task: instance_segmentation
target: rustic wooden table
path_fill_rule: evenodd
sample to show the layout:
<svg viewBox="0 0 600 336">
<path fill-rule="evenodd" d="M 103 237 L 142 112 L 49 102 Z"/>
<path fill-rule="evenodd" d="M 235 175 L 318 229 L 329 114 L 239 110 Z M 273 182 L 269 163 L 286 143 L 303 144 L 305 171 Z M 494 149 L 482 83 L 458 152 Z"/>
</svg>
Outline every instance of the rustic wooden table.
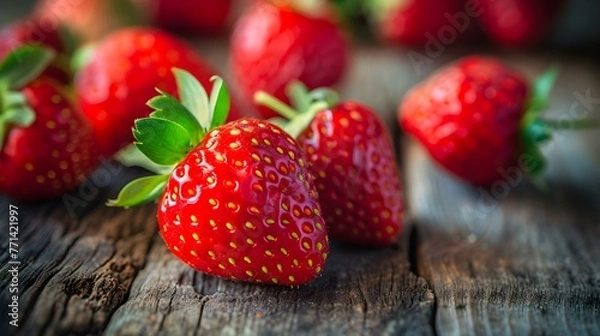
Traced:
<svg viewBox="0 0 600 336">
<path fill-rule="evenodd" d="M 0 242 L 0 294 L 2 310 L 0 330 L 19 335 L 96 334 L 116 335 L 267 334 L 317 335 L 324 334 L 468 334 L 541 334 L 572 335 L 600 334 L 600 142 L 597 131 L 561 132 L 543 148 L 550 161 L 546 179 L 550 189 L 544 193 L 525 181 L 513 181 L 504 188 L 485 190 L 465 185 L 438 169 L 418 146 L 398 133 L 394 112 L 405 91 L 436 68 L 466 52 L 447 51 L 419 70 L 412 66 L 406 52 L 373 46 L 357 46 L 352 69 L 342 88 L 343 95 L 369 103 L 379 111 L 398 141 L 399 160 L 402 167 L 408 213 L 405 233 L 397 244 L 387 249 L 366 249 L 333 243 L 330 259 L 322 276 L 310 284 L 297 289 L 236 283 L 197 273 L 170 255 L 158 233 L 153 204 L 130 210 L 107 208 L 102 204 L 109 197 L 113 197 L 125 182 L 144 171 L 122 167 L 108 160 L 82 188 L 57 201 L 39 204 L 22 204 L 0 197 Z M 562 69 L 549 114 L 561 118 L 592 117 L 600 113 L 600 69 L 585 56 L 530 53 L 494 53 L 533 78 L 549 65 L 560 63 Z M 19 206 L 19 328 L 9 327 L 6 309 L 10 303 L 8 233 L 9 203 Z M 218 68 L 226 72 L 226 40 L 192 42 Z"/>
</svg>

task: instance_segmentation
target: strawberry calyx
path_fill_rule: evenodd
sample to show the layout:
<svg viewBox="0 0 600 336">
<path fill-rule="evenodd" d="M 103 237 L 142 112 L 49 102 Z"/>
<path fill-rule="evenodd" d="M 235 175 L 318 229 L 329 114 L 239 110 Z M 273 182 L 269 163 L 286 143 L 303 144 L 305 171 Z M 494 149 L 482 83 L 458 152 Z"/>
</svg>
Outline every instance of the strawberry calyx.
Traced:
<svg viewBox="0 0 600 336">
<path fill-rule="evenodd" d="M 154 200 L 160 196 L 164 189 L 172 171 L 178 163 L 182 161 L 192 149 L 196 147 L 210 130 L 225 123 L 229 111 L 230 103 L 229 91 L 220 77 L 216 76 L 211 78 L 213 85 L 210 97 L 197 79 L 187 71 L 173 67 L 173 73 L 176 79 L 180 100 L 157 88 L 159 95 L 149 100 L 147 105 L 154 110 L 148 117 L 137 119 L 134 124 L 133 133 L 135 140 L 132 146 L 119 153 L 120 160 L 127 165 L 141 166 L 155 173 L 155 175 L 142 177 L 132 181 L 121 190 L 117 198 L 107 202 L 107 206 L 111 206 L 128 208 Z"/>
<path fill-rule="evenodd" d="M 560 130 L 572 130 L 596 127 L 595 121 L 585 119 L 579 120 L 549 120 L 541 117 L 542 112 L 549 106 L 549 99 L 550 93 L 558 75 L 558 69 L 552 66 L 540 76 L 534 84 L 532 92 L 526 104 L 526 111 L 521 121 L 520 133 L 521 153 L 527 156 L 527 169 L 530 176 L 534 178 L 539 177 L 546 166 L 546 161 L 539 147 L 542 144 L 552 139 L 553 131 Z"/>
<path fill-rule="evenodd" d="M 281 127 L 289 134 L 295 138 L 307 128 L 315 117 L 317 113 L 335 106 L 339 103 L 340 98 L 336 91 L 332 89 L 323 87 L 309 91 L 305 85 L 298 81 L 293 81 L 288 86 L 286 92 L 291 102 L 292 106 L 290 106 L 273 96 L 263 91 L 256 92 L 254 98 L 255 103 L 271 109 L 275 112 L 282 116 L 282 118 L 275 118 L 268 120 L 276 124 Z"/>
<path fill-rule="evenodd" d="M 35 45 L 25 45 L 16 49 L 8 55 L 0 65 L 0 151 L 3 147 L 3 144 L 10 128 L 14 126 L 27 127 L 33 124 L 35 120 L 35 113 L 28 104 L 26 98 L 19 90 L 40 76 L 41 73 L 45 70 L 55 57 L 55 53 L 51 50 L 47 48 Z"/>
</svg>

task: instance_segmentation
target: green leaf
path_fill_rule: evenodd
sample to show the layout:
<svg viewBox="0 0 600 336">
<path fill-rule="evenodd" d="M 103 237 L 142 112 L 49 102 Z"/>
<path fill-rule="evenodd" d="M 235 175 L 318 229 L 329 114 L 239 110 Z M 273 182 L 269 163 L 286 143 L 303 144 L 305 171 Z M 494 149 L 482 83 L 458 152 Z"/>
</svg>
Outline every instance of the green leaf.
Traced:
<svg viewBox="0 0 600 336">
<path fill-rule="evenodd" d="M 26 45 L 16 49 L 6 57 L 0 66 L 0 82 L 12 89 L 19 88 L 27 84 L 39 76 L 47 67 L 51 63 L 55 56 L 55 52 L 45 47 L 30 45 Z"/>
<path fill-rule="evenodd" d="M 225 84 L 221 78 L 217 76 L 214 76 L 210 79 L 213 83 L 210 99 L 210 106 L 212 113 L 212 119 L 210 123 L 210 129 L 224 124 L 227 118 L 229 112 L 230 106 L 230 96 L 227 88 Z"/>
<path fill-rule="evenodd" d="M 107 206 L 128 208 L 134 206 L 140 205 L 156 199 L 162 194 L 166 185 L 169 175 L 153 175 L 151 176 L 142 177 L 128 183 L 120 192 L 117 199 L 108 200 L 106 204 Z"/>
<path fill-rule="evenodd" d="M 164 174 L 170 174 L 176 165 L 159 165 L 153 162 L 134 145 L 132 144 L 120 150 L 116 155 L 116 159 L 124 165 L 128 167 L 137 166 L 145 169 L 155 173 L 159 175 Z"/>
<path fill-rule="evenodd" d="M 10 127 L 14 125 L 22 127 L 28 127 L 33 124 L 36 118 L 35 112 L 30 108 L 25 97 L 22 93 L 8 90 L 0 84 L 0 149 L 3 149 L 3 143 L 6 138 L 6 133 Z"/>
<path fill-rule="evenodd" d="M 70 67 L 72 71 L 77 72 L 84 68 L 92 59 L 96 51 L 98 46 L 95 44 L 88 44 L 75 50 L 72 57 L 70 61 Z"/>
<path fill-rule="evenodd" d="M 196 119 L 188 109 L 184 106 L 174 97 L 158 89 L 157 90 L 161 95 L 154 97 L 147 102 L 147 105 L 155 110 L 150 116 L 152 118 L 168 120 L 177 124 L 186 130 L 193 141 L 194 145 L 200 142 L 200 141 L 204 135 L 204 133 Z"/>
<path fill-rule="evenodd" d="M 133 134 L 137 141 L 135 144 L 138 149 L 154 162 L 160 165 L 169 165 L 176 164 L 184 158 L 188 151 L 193 148 L 192 140 L 188 132 L 181 126 L 173 122 L 168 120 L 149 118 L 145 118 L 136 120 Z"/>
<path fill-rule="evenodd" d="M 182 105 L 184 106 L 194 115 L 205 132 L 209 130 L 212 118 L 212 110 L 210 109 L 208 96 L 205 90 L 198 80 L 191 74 L 185 70 L 177 68 L 173 68 L 172 70 L 177 82 L 180 97 Z"/>
<path fill-rule="evenodd" d="M 538 117 L 543 110 L 548 107 L 550 93 L 558 75 L 558 69 L 555 67 L 551 67 L 542 74 L 536 81 L 533 86 L 531 96 L 528 105 L 528 114 L 532 114 L 528 118 Z"/>
<path fill-rule="evenodd" d="M 525 137 L 525 142 L 529 144 L 538 144 L 545 141 L 549 140 L 552 136 L 552 129 L 545 123 L 540 120 L 535 120 L 526 127 L 523 131 L 523 137 Z"/>
</svg>

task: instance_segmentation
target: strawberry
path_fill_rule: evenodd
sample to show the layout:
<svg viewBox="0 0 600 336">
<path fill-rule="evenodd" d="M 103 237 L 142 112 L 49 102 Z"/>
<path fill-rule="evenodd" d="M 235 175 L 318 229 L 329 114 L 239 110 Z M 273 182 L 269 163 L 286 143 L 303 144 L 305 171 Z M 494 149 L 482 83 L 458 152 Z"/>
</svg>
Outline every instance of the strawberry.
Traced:
<svg viewBox="0 0 600 336">
<path fill-rule="evenodd" d="M 133 139 L 129 128 L 135 119 L 147 116 L 152 110 L 144 104 L 155 94 L 155 86 L 173 95 L 177 94 L 175 78 L 169 70 L 173 67 L 179 67 L 188 70 L 206 86 L 215 73 L 199 55 L 189 46 L 173 36 L 158 30 L 142 28 L 131 28 L 118 31 L 108 36 L 100 43 L 90 61 L 85 65 L 76 78 L 75 84 L 82 110 L 90 118 L 102 155 L 111 156 L 124 145 L 130 143 Z M 231 114 L 231 118 L 239 118 L 239 112 L 235 109 Z"/>
<path fill-rule="evenodd" d="M 539 45 L 549 33 L 559 14 L 563 6 L 564 1 L 560 0 L 506 0 L 502 1 L 492 0 L 481 0 L 482 14 L 480 18 L 480 23 L 488 35 L 497 43 L 505 46 L 514 47 L 527 47 Z"/>
<path fill-rule="evenodd" d="M 263 90 L 282 100 L 286 100 L 285 87 L 291 80 L 300 80 L 310 88 L 335 85 L 340 81 L 347 67 L 349 51 L 344 37 L 338 27 L 325 17 L 303 14 L 294 10 L 288 5 L 277 5 L 261 2 L 255 2 L 236 24 L 231 40 L 231 52 L 230 65 L 234 76 L 247 101 L 253 101 L 253 96 L 256 91 Z M 266 118 L 275 116 L 274 112 L 262 107 L 259 112 Z"/>
<path fill-rule="evenodd" d="M 0 32 L 0 62 L 9 54 L 17 48 L 24 45 L 31 44 L 41 45 L 52 50 L 57 53 L 52 65 L 46 68 L 45 75 L 51 77 L 64 84 L 68 84 L 71 80 L 71 74 L 69 62 L 69 57 L 72 47 L 72 37 L 66 29 L 60 25 L 44 22 L 40 17 L 33 17 L 26 20 L 17 21 L 3 28 Z"/>
<path fill-rule="evenodd" d="M 497 181 L 501 181 L 509 172 L 519 168 L 533 176 L 539 174 L 544 166 L 544 160 L 537 145 L 550 138 L 552 129 L 587 125 L 584 121 L 572 124 L 540 119 L 540 113 L 547 105 L 547 98 L 556 76 L 556 71 L 550 70 L 541 77 L 532 89 L 521 75 L 495 59 L 471 56 L 440 70 L 407 93 L 399 108 L 399 122 L 402 128 L 421 142 L 436 162 L 455 175 L 475 185 L 491 186 Z"/>
<path fill-rule="evenodd" d="M 161 174 L 142 178 L 132 182 L 123 189 L 116 200 L 110 201 L 108 205 L 129 207 L 155 198 L 161 194 L 157 212 L 158 224 L 165 243 L 178 258 L 195 269 L 213 275 L 234 280 L 295 286 L 309 282 L 321 273 L 329 250 L 325 224 L 320 212 L 316 188 L 307 166 L 307 159 L 296 142 L 280 128 L 267 122 L 250 119 L 242 119 L 220 126 L 225 119 L 228 109 L 228 93 L 222 82 L 217 78 L 209 99 L 199 83 L 189 73 L 179 69 L 173 69 L 179 85 L 182 104 L 165 93 L 149 102 L 156 110 L 150 117 L 136 120 L 134 132 L 138 150 L 157 164 L 162 165 Z"/>
<path fill-rule="evenodd" d="M 8 55 L 0 67 L 0 172 L 0 192 L 17 199 L 28 201 L 52 199 L 74 189 L 90 174 L 98 161 L 90 127 L 81 113 L 76 109 L 57 82 L 49 77 L 37 77 L 51 61 L 54 54 L 49 50 L 39 47 L 23 46 Z"/>
<path fill-rule="evenodd" d="M 193 0 L 135 0 L 145 8 L 149 9 L 150 21 L 163 28 L 176 32 L 198 34 L 213 34 L 224 29 L 228 21 L 228 18 L 232 8 L 232 0 L 205 0 L 201 1 Z"/>
<path fill-rule="evenodd" d="M 453 15 L 466 11 L 461 0 L 421 0 L 417 1 L 395 0 L 370 0 L 367 7 L 369 16 L 374 25 L 376 31 L 382 39 L 389 43 L 421 48 L 434 41 L 448 39 L 454 35 L 452 39 L 463 40 L 470 36 L 470 32 L 464 33 L 468 28 L 468 18 L 465 14 L 467 24 L 460 22 L 454 23 Z M 466 27 L 459 27 L 466 24 Z"/>
<path fill-rule="evenodd" d="M 332 90 L 320 88 L 310 92 L 300 84 L 296 83 L 291 85 L 292 99 L 303 113 L 298 114 L 273 97 L 261 91 L 256 96 L 256 101 L 285 115 L 293 118 L 284 128 L 292 135 L 297 135 L 297 141 L 308 156 L 310 168 L 315 177 L 321 203 L 331 238 L 360 245 L 385 246 L 395 242 L 402 229 L 403 221 L 403 204 L 401 186 L 392 143 L 387 130 L 371 108 L 360 103 L 349 101 L 338 102 L 337 94 Z"/>
</svg>

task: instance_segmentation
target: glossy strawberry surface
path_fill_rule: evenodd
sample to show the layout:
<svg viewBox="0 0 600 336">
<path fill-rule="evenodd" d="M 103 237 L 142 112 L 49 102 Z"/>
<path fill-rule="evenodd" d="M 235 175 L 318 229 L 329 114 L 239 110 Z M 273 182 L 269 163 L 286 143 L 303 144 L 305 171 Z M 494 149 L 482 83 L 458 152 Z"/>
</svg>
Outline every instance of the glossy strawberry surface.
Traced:
<svg viewBox="0 0 600 336">
<path fill-rule="evenodd" d="M 30 127 L 14 127 L 10 129 L 0 154 L 0 192 L 15 198 L 28 201 L 53 199 L 75 188 L 92 172 L 98 162 L 97 152 L 95 148 L 91 129 L 85 118 L 70 101 L 55 81 L 43 78 L 34 81 L 22 90 L 27 102 L 36 114 L 36 119 Z"/>
<path fill-rule="evenodd" d="M 528 92 L 528 86 L 522 76 L 494 59 L 473 56 L 461 60 L 439 71 L 407 93 L 399 109 L 399 119 L 401 127 L 419 140 L 439 164 L 463 179 L 477 185 L 489 185 L 501 178 L 501 170 L 517 164 L 517 160 L 520 153 L 519 134 L 521 120 L 525 111 L 525 103 Z"/>
<path fill-rule="evenodd" d="M 285 86 L 294 79 L 301 81 L 310 88 L 335 85 L 340 82 L 348 64 L 349 53 L 345 39 L 338 27 L 328 19 L 304 15 L 287 8 L 256 1 L 237 24 L 231 39 L 231 54 L 230 63 L 233 74 L 247 101 L 252 102 L 254 93 L 260 89 L 286 102 Z M 275 112 L 261 107 L 260 112 L 266 118 L 275 116 Z"/>
<path fill-rule="evenodd" d="M 403 221 L 403 203 L 401 186 L 392 143 L 387 131 L 370 107 L 354 102 L 343 102 L 334 107 L 318 113 L 308 128 L 298 136 L 298 141 L 308 155 L 311 170 L 315 176 L 320 199 L 331 238 L 362 245 L 383 246 L 393 243 L 401 232 Z"/>
<path fill-rule="evenodd" d="M 265 122 L 248 119 L 242 119 L 217 128 L 209 132 L 204 140 L 174 169 L 158 207 L 158 221 L 161 233 L 167 245 L 175 255 L 192 267 L 206 273 L 226 278 L 245 281 L 287 285 L 300 285 L 313 279 L 321 273 L 329 250 L 326 229 L 318 201 L 317 191 L 307 165 L 307 159 L 295 140 L 278 127 Z"/>
<path fill-rule="evenodd" d="M 82 110 L 91 121 L 102 155 L 109 156 L 133 141 L 131 127 L 135 119 L 147 116 L 152 111 L 145 103 L 156 94 L 156 87 L 176 97 L 177 93 L 176 81 L 171 71 L 172 67 L 182 68 L 192 73 L 205 86 L 210 86 L 210 78 L 216 73 L 192 48 L 172 35 L 159 30 L 143 28 L 130 28 L 113 33 L 101 42 L 89 63 L 81 70 L 76 79 L 76 88 Z M 240 113 L 234 106 L 230 113 L 230 119 L 239 119 Z"/>
</svg>

